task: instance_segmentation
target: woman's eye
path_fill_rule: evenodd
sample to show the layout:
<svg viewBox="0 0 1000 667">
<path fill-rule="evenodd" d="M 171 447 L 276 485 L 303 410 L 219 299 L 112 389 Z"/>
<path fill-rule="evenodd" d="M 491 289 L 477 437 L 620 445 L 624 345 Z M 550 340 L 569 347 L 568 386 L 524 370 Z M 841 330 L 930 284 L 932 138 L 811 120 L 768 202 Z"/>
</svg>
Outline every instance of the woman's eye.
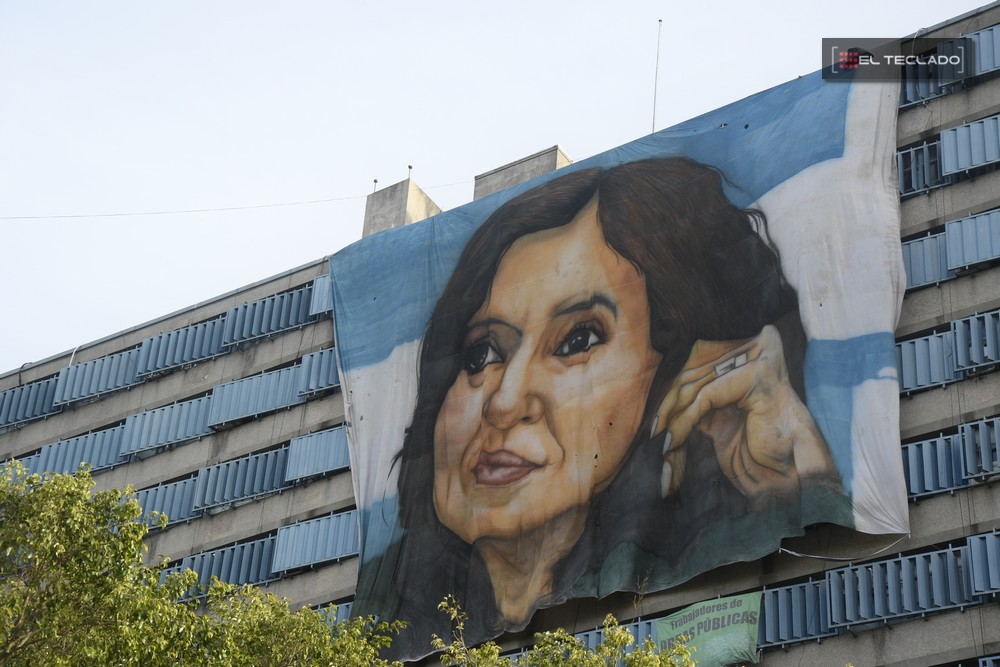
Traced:
<svg viewBox="0 0 1000 667">
<path fill-rule="evenodd" d="M 596 331 L 589 328 L 581 327 L 570 332 L 560 345 L 555 352 L 556 356 L 568 356 L 588 351 L 592 346 L 604 343 L 604 337 Z"/>
<path fill-rule="evenodd" d="M 464 350 L 462 364 L 465 371 L 471 375 L 477 374 L 483 371 L 487 365 L 503 361 L 501 354 L 494 346 L 492 341 L 488 339 L 483 339 L 474 343 Z"/>
</svg>

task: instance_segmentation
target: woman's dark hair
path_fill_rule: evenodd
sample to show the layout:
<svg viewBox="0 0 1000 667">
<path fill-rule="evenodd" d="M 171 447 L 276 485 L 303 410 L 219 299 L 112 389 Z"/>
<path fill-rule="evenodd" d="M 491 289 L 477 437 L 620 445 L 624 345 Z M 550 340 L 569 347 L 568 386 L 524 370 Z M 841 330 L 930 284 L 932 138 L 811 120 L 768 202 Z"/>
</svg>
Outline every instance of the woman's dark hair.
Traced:
<svg viewBox="0 0 1000 667">
<path fill-rule="evenodd" d="M 648 439 L 653 416 L 697 340 L 732 340 L 756 336 L 764 326 L 796 308 L 795 292 L 783 282 L 778 255 L 766 240 L 766 224 L 761 212 L 739 210 L 725 197 L 721 173 L 684 157 L 637 161 L 609 168 L 583 169 L 558 177 L 508 201 L 490 216 L 470 239 L 428 322 L 421 348 L 416 409 L 400 455 L 399 500 L 405 543 L 418 534 L 433 534 L 438 542 L 437 556 L 458 550 L 467 554 L 470 548 L 439 523 L 432 504 L 434 431 L 439 409 L 460 372 L 467 323 L 488 297 L 492 281 L 507 250 L 520 237 L 569 224 L 586 204 L 597 197 L 597 219 L 608 247 L 632 263 L 645 280 L 649 303 L 651 344 L 663 358 L 653 380 L 640 427 L 631 446 Z M 444 577 L 468 576 L 465 567 Z"/>
</svg>

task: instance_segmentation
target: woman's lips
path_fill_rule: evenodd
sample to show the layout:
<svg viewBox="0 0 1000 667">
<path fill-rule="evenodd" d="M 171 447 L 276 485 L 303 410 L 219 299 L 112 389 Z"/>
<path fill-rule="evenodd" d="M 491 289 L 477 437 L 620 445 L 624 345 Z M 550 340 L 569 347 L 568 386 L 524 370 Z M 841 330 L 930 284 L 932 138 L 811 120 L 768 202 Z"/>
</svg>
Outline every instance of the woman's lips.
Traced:
<svg viewBox="0 0 1000 667">
<path fill-rule="evenodd" d="M 477 464 L 473 470 L 477 484 L 486 485 L 507 485 L 522 479 L 538 466 L 517 455 L 505 450 L 490 452 L 481 451 Z"/>
</svg>

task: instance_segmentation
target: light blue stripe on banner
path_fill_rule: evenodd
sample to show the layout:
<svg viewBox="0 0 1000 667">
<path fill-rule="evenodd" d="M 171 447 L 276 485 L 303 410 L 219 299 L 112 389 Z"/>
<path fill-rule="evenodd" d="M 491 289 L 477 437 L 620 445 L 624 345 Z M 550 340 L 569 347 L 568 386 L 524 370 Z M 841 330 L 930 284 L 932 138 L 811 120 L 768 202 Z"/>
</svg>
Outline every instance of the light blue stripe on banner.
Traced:
<svg viewBox="0 0 1000 667">
<path fill-rule="evenodd" d="M 883 369 L 896 367 L 895 342 L 892 332 L 880 332 L 843 340 L 809 340 L 804 362 L 804 375 L 808 407 L 827 442 L 833 455 L 845 487 L 850 490 L 853 474 L 851 427 L 853 407 L 853 394 L 855 387 L 869 380 L 887 379 Z"/>
<path fill-rule="evenodd" d="M 370 507 L 359 508 L 360 514 L 362 542 L 360 552 L 361 563 L 366 563 L 385 554 L 391 544 L 399 540 L 403 532 L 399 522 L 399 507 L 398 496 L 387 496 Z"/>
<path fill-rule="evenodd" d="M 331 256 L 330 265 L 334 288 L 334 313 L 341 367 L 345 372 L 386 359 L 397 345 L 419 339 L 437 298 L 450 275 L 465 244 L 477 227 L 501 204 L 527 190 L 570 171 L 597 166 L 608 167 L 640 159 L 685 156 L 721 170 L 727 179 L 726 193 L 737 206 L 745 207 L 779 184 L 809 166 L 842 155 L 849 84 L 826 84 L 816 72 L 559 170 L 444 213 L 423 222 L 390 230 L 362 240 Z"/>
</svg>

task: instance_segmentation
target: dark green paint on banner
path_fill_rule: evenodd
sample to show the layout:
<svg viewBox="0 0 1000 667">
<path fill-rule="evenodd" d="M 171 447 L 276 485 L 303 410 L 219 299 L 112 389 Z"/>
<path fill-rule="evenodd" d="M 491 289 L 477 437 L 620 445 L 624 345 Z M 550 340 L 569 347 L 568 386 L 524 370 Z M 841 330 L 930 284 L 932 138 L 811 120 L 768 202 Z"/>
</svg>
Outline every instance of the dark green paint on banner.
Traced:
<svg viewBox="0 0 1000 667">
<path fill-rule="evenodd" d="M 758 658 L 757 640 L 759 627 L 761 594 L 757 592 L 738 596 L 715 599 L 695 604 L 657 621 L 657 636 L 662 650 L 670 647 L 675 639 L 683 635 L 688 637 L 688 645 L 694 649 L 693 657 L 701 667 L 719 667 L 733 664 L 756 663 Z"/>
</svg>

